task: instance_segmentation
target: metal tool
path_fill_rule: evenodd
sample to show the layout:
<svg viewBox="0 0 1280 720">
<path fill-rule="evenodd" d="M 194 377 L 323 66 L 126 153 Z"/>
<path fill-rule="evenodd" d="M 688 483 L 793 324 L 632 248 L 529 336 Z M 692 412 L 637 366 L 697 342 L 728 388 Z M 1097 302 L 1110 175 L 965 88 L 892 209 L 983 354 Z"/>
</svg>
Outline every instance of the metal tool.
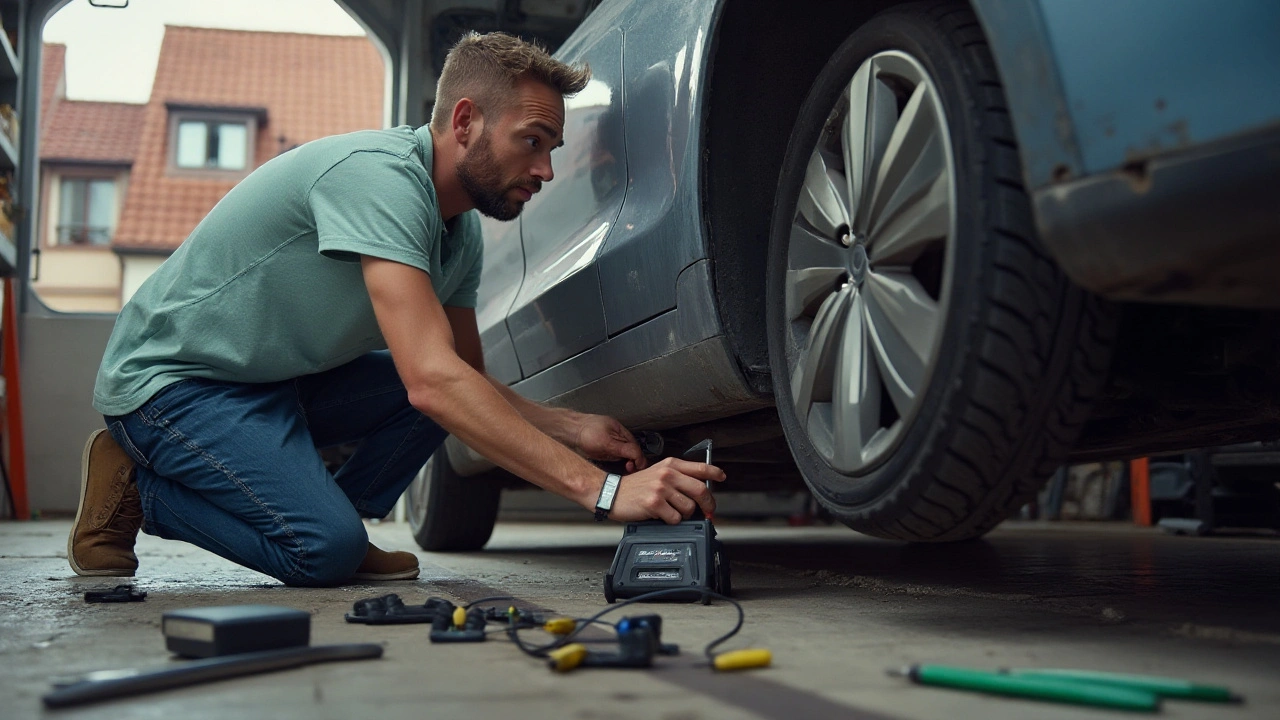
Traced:
<svg viewBox="0 0 1280 720">
<path fill-rule="evenodd" d="M 664 596 L 663 600 L 711 602 L 711 596 L 700 591 L 708 589 L 726 596 L 730 594 L 730 567 L 721 542 L 717 538 L 712 520 L 703 516 L 700 507 L 691 519 L 674 525 L 653 521 L 627 523 L 611 567 L 604 580 L 604 593 L 607 601 L 613 603 L 619 598 L 631 598 L 657 590 L 688 589 L 688 593 L 674 593 Z M 684 453 L 685 457 L 703 455 L 707 464 L 711 463 L 712 440 L 708 439 L 695 445 Z"/>
<path fill-rule="evenodd" d="M 150 670 L 107 671 L 104 675 L 92 674 L 78 681 L 56 684 L 56 689 L 42 698 L 47 707 L 64 707 L 124 696 L 140 694 L 240 676 L 282 670 L 322 662 L 379 658 L 384 653 L 380 644 L 345 644 L 337 645 L 291 648 L 218 657 Z"/>
</svg>

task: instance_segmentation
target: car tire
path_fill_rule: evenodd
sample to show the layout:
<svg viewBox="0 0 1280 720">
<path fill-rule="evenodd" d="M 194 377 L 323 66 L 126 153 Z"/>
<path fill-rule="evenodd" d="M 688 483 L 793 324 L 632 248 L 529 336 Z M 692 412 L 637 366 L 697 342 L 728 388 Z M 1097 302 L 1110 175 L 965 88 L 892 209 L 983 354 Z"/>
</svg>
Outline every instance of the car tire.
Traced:
<svg viewBox="0 0 1280 720">
<path fill-rule="evenodd" d="M 981 29 L 967 5 L 932 3 L 894 7 L 861 26 L 843 43 L 817 78 L 798 117 L 780 175 L 771 228 L 766 275 L 767 330 L 776 404 L 794 459 L 812 492 L 831 513 L 854 529 L 871 535 L 913 541 L 955 541 L 981 536 L 1030 500 L 1067 455 L 1106 376 L 1115 329 L 1115 310 L 1068 281 L 1038 243 L 1002 87 Z"/>
<path fill-rule="evenodd" d="M 455 472 L 448 461 L 446 452 L 442 446 L 428 461 L 405 495 L 407 513 L 414 538 L 422 549 L 430 551 L 472 551 L 481 549 L 490 538 L 498 515 L 501 493 L 501 484 L 486 476 L 462 477 Z"/>
</svg>

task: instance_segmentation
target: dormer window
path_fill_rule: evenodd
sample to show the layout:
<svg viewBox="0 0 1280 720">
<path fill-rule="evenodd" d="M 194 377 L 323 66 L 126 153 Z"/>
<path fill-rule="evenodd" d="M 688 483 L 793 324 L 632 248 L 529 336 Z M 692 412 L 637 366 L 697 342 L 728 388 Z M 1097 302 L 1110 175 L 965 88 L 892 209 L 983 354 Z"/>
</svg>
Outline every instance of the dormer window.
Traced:
<svg viewBox="0 0 1280 720">
<path fill-rule="evenodd" d="M 183 120 L 178 123 L 177 136 L 176 164 L 179 168 L 196 169 L 243 170 L 247 165 L 248 131 L 247 122 L 236 122 L 193 120 Z"/>
<path fill-rule="evenodd" d="M 230 111 L 175 107 L 170 105 L 170 140 L 169 165 L 174 171 L 215 172 L 242 174 L 252 169 L 254 155 L 254 142 L 262 111 Z"/>
</svg>

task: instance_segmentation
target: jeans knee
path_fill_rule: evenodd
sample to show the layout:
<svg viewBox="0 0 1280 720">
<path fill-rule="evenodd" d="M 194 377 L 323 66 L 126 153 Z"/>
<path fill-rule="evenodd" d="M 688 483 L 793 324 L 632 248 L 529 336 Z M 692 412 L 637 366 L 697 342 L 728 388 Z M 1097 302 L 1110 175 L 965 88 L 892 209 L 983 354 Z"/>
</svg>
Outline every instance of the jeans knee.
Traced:
<svg viewBox="0 0 1280 720">
<path fill-rule="evenodd" d="M 300 561 L 297 575 L 283 580 L 290 585 L 312 587 L 320 587 L 338 585 L 350 579 L 365 557 L 368 547 L 368 537 L 362 522 L 356 517 L 353 521 L 336 522 L 325 526 L 324 534 L 313 539 L 308 545 L 305 556 Z"/>
</svg>

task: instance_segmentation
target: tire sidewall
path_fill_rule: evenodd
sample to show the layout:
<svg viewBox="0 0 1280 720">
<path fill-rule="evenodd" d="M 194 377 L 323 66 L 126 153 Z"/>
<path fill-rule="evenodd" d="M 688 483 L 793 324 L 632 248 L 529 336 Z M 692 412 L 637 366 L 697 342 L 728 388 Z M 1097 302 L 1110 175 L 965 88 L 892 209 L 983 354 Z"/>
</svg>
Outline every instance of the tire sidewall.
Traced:
<svg viewBox="0 0 1280 720">
<path fill-rule="evenodd" d="M 420 535 L 425 539 L 434 525 L 433 508 L 438 508 L 440 504 L 440 483 L 437 466 L 442 451 L 438 451 L 429 458 L 413 484 L 421 483 L 425 485 L 419 494 L 420 502 L 409 501 L 407 509 L 407 514 L 410 520 L 411 532 L 416 536 Z"/>
<path fill-rule="evenodd" d="M 915 486 L 927 481 L 952 432 L 948 418 L 956 413 L 965 398 L 956 390 L 964 386 L 977 328 L 977 302 L 987 260 L 982 147 L 972 136 L 980 118 L 976 110 L 974 81 L 963 60 L 936 22 L 922 13 L 896 10 L 877 16 L 854 32 L 838 49 L 815 82 L 801 110 L 783 162 L 771 225 L 766 278 L 767 331 L 774 392 L 779 415 L 794 457 L 808 485 L 824 504 L 847 520 L 874 513 L 875 508 L 905 492 L 920 492 Z M 852 482 L 826 464 L 813 448 L 794 411 L 786 355 L 789 329 L 785 315 L 785 285 L 790 231 L 808 159 L 822 133 L 827 117 L 855 72 L 867 58 L 886 50 L 901 50 L 922 63 L 938 93 L 945 115 L 954 163 L 955 223 L 951 240 L 952 271 L 943 332 L 929 383 L 921 405 L 889 458 Z"/>
</svg>

